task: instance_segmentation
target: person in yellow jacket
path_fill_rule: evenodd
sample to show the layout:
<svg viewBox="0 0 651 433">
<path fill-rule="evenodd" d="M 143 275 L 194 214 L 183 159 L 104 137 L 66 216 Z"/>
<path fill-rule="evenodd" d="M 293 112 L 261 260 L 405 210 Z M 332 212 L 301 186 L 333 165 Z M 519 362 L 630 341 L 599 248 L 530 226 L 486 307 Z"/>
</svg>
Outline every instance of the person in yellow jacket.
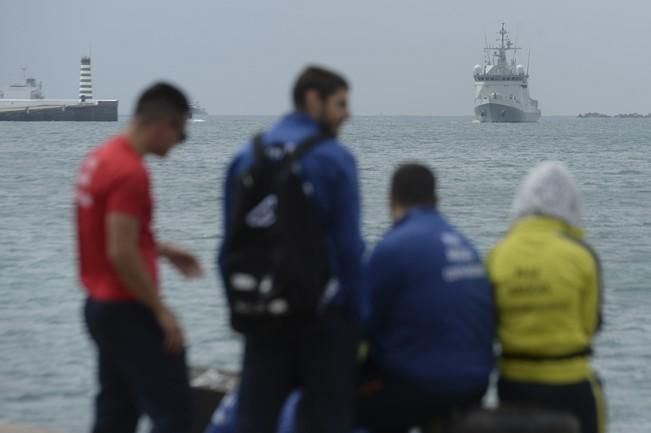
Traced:
<svg viewBox="0 0 651 433">
<path fill-rule="evenodd" d="M 497 332 L 501 350 L 499 365 L 498 395 L 501 404 L 531 404 L 569 412 L 579 419 L 582 433 L 604 433 L 606 423 L 603 397 L 599 381 L 591 367 L 590 360 L 592 339 L 601 326 L 601 274 L 599 261 L 595 253 L 583 240 L 578 192 L 573 176 L 563 164 L 546 161 L 533 168 L 523 181 L 515 195 L 512 212 L 513 222 L 509 233 L 498 242 L 487 257 L 487 270 L 493 287 L 497 313 Z"/>
</svg>

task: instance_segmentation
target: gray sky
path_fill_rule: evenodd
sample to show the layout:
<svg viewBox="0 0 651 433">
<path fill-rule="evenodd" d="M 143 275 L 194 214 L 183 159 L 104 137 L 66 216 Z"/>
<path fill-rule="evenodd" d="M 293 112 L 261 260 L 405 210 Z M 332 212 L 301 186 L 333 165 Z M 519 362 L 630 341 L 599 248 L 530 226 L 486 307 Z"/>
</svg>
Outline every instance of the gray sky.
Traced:
<svg viewBox="0 0 651 433">
<path fill-rule="evenodd" d="M 519 60 L 526 64 L 526 51 L 531 48 L 530 90 L 533 97 L 539 99 L 543 115 L 572 115 L 586 111 L 651 113 L 651 25 L 651 4 L 646 0 L 537 0 L 446 0 L 334 0 L 317 2 L 309 0 L 109 0 L 0 0 L 0 84 L 6 85 L 21 79 L 23 66 L 43 84 L 47 98 L 75 98 L 78 93 L 79 57 L 92 51 L 95 98 L 119 98 L 121 114 L 129 113 L 135 97 L 144 86 L 161 77 L 178 83 L 213 114 L 279 114 L 289 108 L 289 88 L 299 68 L 311 61 L 339 69 L 352 83 L 352 105 L 354 114 L 472 115 L 474 92 L 472 67 L 480 62 L 485 32 L 492 41 L 503 20 L 523 50 Z"/>
</svg>

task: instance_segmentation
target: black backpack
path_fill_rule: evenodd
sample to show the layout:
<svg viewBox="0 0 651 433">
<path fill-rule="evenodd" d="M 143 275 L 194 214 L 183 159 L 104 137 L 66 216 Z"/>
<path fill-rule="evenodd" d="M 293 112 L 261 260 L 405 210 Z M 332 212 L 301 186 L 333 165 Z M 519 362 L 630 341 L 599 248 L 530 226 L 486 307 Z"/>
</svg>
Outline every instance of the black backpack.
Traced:
<svg viewBox="0 0 651 433">
<path fill-rule="evenodd" d="M 322 218 L 312 197 L 314 187 L 302 178 L 299 159 L 328 136 L 321 132 L 302 141 L 291 151 L 280 145 L 263 146 L 261 134 L 253 139 L 254 164 L 236 179 L 233 214 L 228 230 L 224 261 L 224 274 L 232 328 L 241 333 L 272 332 L 315 318 L 321 308 L 325 291 L 331 276 L 326 250 Z"/>
</svg>

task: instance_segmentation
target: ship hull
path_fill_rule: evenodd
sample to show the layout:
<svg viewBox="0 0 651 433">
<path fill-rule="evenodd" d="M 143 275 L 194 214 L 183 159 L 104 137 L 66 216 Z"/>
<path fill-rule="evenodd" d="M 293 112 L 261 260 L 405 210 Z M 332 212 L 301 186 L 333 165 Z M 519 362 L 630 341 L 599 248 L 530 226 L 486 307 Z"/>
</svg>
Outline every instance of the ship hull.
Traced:
<svg viewBox="0 0 651 433">
<path fill-rule="evenodd" d="M 542 114 L 538 111 L 528 112 L 512 106 L 496 103 L 484 103 L 486 104 L 477 105 L 474 109 L 476 119 L 482 122 L 511 122 L 515 123 L 522 122 L 537 122 Z"/>
<path fill-rule="evenodd" d="M 108 121 L 118 121 L 118 101 L 112 100 L 99 100 L 92 104 L 85 104 L 46 106 L 41 106 L 11 107 L 0 109 L 0 121 Z"/>
</svg>

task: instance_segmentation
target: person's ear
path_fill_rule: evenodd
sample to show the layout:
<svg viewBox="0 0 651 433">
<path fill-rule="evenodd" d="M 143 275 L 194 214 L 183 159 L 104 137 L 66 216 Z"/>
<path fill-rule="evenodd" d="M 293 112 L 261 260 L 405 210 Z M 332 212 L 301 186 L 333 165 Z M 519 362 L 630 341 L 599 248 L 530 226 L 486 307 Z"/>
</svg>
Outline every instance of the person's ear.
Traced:
<svg viewBox="0 0 651 433">
<path fill-rule="evenodd" d="M 320 105 L 322 102 L 318 93 L 315 89 L 308 89 L 305 94 L 304 99 L 304 105 L 306 113 L 314 113 L 320 111 Z"/>
</svg>

